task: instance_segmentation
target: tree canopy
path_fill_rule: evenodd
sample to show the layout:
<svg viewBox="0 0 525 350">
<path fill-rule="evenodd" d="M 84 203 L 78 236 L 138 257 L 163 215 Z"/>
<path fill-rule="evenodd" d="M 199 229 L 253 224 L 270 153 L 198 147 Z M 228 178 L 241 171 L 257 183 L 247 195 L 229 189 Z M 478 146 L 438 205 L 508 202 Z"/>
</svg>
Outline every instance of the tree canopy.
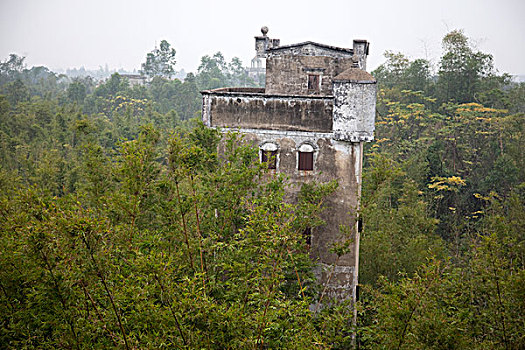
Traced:
<svg viewBox="0 0 525 350">
<path fill-rule="evenodd" d="M 155 48 L 154 50 L 147 54 L 146 58 L 146 62 L 143 63 L 141 73 L 151 78 L 152 78 L 157 76 L 170 79 L 175 73 L 174 67 L 176 63 L 175 56 L 176 52 L 166 40 L 162 40 L 159 48 Z"/>
<path fill-rule="evenodd" d="M 259 162 L 258 149 L 239 134 L 222 134 L 199 123 L 200 100 L 199 89 L 251 83 L 237 58 L 228 63 L 220 53 L 202 58 L 197 74 L 188 74 L 184 81 L 157 75 L 146 85 L 133 86 L 119 73 L 100 83 L 88 78 L 71 79 L 41 67 L 26 68 L 20 56 L 12 55 L 0 65 L 0 346 L 7 349 L 83 348 L 278 349 L 520 349 L 525 347 L 525 169 L 524 145 L 525 86 L 495 72 L 491 56 L 476 51 L 461 30 L 446 35 L 444 53 L 436 73 L 428 61 L 387 51 L 385 63 L 374 72 L 379 82 L 375 141 L 365 145 L 360 221 L 360 295 L 357 324 L 353 324 L 353 305 L 329 303 L 310 311 L 323 297 L 324 286 L 318 284 L 303 233 L 306 228 L 324 224 L 319 218 L 330 195 L 337 190 L 337 182 L 303 185 L 293 205 L 283 199 L 288 179 L 268 171 L 267 164 Z"/>
</svg>

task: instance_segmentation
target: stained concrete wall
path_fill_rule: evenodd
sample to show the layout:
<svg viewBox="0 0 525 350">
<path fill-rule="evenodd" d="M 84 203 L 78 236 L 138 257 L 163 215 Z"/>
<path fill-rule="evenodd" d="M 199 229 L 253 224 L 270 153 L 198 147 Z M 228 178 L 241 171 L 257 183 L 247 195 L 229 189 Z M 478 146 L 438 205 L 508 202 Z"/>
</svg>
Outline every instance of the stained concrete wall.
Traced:
<svg viewBox="0 0 525 350">
<path fill-rule="evenodd" d="M 289 130 L 319 132 L 332 132 L 333 99 L 320 97 L 290 96 L 272 96 L 267 94 L 215 92 L 203 92 L 204 99 L 203 108 L 203 118 L 208 126 L 222 127 L 264 129 L 275 130 Z"/>
<path fill-rule="evenodd" d="M 332 81 L 335 76 L 352 67 L 352 57 L 309 56 L 297 55 L 280 55 L 267 58 L 266 63 L 266 94 L 273 94 L 319 95 L 332 95 Z M 319 91 L 308 90 L 308 74 L 315 74 L 320 76 L 321 84 Z"/>
<path fill-rule="evenodd" d="M 339 186 L 336 192 L 325 201 L 326 208 L 323 219 L 327 224 L 312 230 L 310 256 L 318 263 L 316 273 L 320 282 L 327 285 L 328 296 L 341 300 L 354 297 L 355 286 L 357 282 L 358 237 L 356 230 L 356 214 L 359 202 L 361 179 L 362 141 L 368 137 L 373 137 L 373 125 L 375 114 L 375 84 L 359 84 L 348 81 L 334 82 L 334 97 L 330 96 L 319 97 L 301 96 L 270 95 L 255 89 L 221 89 L 203 92 L 203 119 L 206 125 L 224 130 L 233 128 L 246 135 L 244 138 L 259 148 L 268 143 L 276 144 L 277 151 L 277 171 L 286 174 L 290 185 L 287 191 L 287 201 L 292 203 L 296 201 L 302 184 L 312 182 L 326 182 L 337 179 Z M 298 151 L 302 144 L 308 144 L 314 147 L 314 168 L 311 172 L 298 170 Z M 351 242 L 349 252 L 339 258 L 330 251 L 334 244 L 343 240 Z M 363 130 L 370 133 L 362 140 L 359 133 Z M 358 132 L 350 139 L 336 135 L 350 135 L 354 131 Z M 341 231 L 341 225 L 345 226 L 346 230 Z"/>
<path fill-rule="evenodd" d="M 376 83 L 357 83 L 345 81 L 334 81 L 333 86 L 334 101 L 333 116 L 333 124 L 334 138 L 344 141 L 358 142 L 363 141 L 372 141 L 374 137 L 376 105 Z"/>
<path fill-rule="evenodd" d="M 302 183 L 321 183 L 337 179 L 339 186 L 336 192 L 325 200 L 325 210 L 322 217 L 326 224 L 312 230 L 310 254 L 312 259 L 317 262 L 317 268 L 315 272 L 320 282 L 328 285 L 327 296 L 340 300 L 353 298 L 356 261 L 357 257 L 356 218 L 361 181 L 361 160 L 362 144 L 345 142 L 333 140 L 331 133 L 313 133 L 307 132 L 262 130 L 258 129 L 239 129 L 241 133 L 245 134 L 245 140 L 259 147 L 271 142 L 278 146 L 277 155 L 278 172 L 286 174 L 290 185 L 287 189 L 286 198 L 287 202 L 296 203 Z M 305 143 L 314 146 L 314 171 L 298 171 L 298 149 Z M 336 254 L 330 251 L 334 244 L 342 241 L 349 242 L 349 252 L 338 258 Z M 341 224 L 346 228 L 341 230 Z"/>
</svg>

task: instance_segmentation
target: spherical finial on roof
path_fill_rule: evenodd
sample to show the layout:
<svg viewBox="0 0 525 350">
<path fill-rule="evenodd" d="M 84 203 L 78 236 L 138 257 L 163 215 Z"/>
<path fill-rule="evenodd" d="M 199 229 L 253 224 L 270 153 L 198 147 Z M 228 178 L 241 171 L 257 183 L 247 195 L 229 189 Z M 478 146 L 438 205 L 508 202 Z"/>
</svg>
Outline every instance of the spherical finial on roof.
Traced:
<svg viewBox="0 0 525 350">
<path fill-rule="evenodd" d="M 263 26 L 261 29 L 262 34 L 265 36 L 266 36 L 266 33 L 267 35 L 269 29 L 268 28 L 267 26 Z"/>
</svg>

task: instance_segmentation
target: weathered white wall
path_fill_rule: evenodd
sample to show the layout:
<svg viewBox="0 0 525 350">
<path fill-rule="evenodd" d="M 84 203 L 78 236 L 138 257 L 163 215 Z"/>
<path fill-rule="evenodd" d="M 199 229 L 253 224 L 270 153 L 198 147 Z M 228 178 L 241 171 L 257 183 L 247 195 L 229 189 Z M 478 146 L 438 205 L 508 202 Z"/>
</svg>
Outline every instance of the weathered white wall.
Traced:
<svg viewBox="0 0 525 350">
<path fill-rule="evenodd" d="M 376 83 L 370 83 L 340 82 L 336 81 L 333 84 L 334 105 L 333 110 L 333 130 L 335 139 L 354 142 L 367 141 L 372 141 L 374 137 L 376 105 Z"/>
</svg>

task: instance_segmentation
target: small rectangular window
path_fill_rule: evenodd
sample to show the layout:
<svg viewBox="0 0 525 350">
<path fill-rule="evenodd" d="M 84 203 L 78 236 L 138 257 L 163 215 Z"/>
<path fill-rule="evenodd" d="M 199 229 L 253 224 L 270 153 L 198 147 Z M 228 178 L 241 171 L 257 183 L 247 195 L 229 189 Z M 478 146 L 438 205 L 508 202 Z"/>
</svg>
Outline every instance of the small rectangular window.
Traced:
<svg viewBox="0 0 525 350">
<path fill-rule="evenodd" d="M 268 169 L 276 169 L 277 157 L 277 151 L 272 151 L 262 150 L 261 157 L 261 162 L 266 163 L 268 163 Z"/>
<path fill-rule="evenodd" d="M 316 74 L 309 74 L 308 77 L 308 90 L 317 91 L 319 91 L 320 87 L 320 76 Z"/>
<path fill-rule="evenodd" d="M 313 170 L 313 152 L 299 152 L 299 159 L 298 170 L 304 170 L 309 171 Z"/>
</svg>

